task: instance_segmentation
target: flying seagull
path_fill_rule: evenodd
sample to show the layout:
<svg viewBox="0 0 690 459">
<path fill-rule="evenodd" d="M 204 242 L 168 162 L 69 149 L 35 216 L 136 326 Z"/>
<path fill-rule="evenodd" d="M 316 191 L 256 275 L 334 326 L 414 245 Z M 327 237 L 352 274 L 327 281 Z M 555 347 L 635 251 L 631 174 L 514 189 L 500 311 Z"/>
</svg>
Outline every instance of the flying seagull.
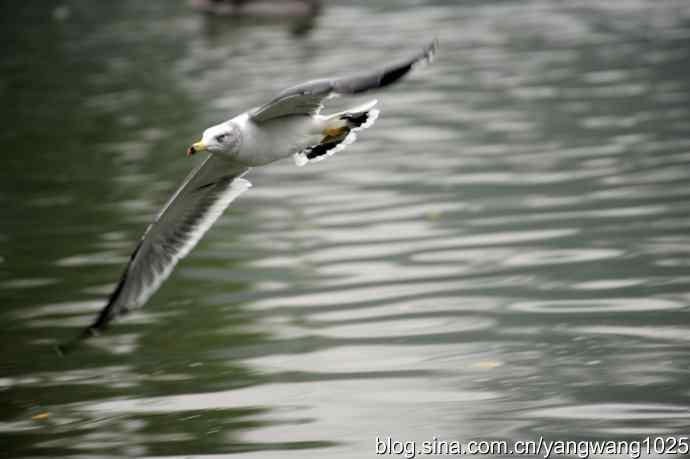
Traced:
<svg viewBox="0 0 690 459">
<path fill-rule="evenodd" d="M 341 150 L 356 139 L 356 132 L 372 125 L 379 114 L 375 100 L 339 113 L 328 115 L 320 114 L 324 101 L 334 96 L 357 94 L 389 85 L 399 80 L 419 63 L 430 62 L 437 48 L 437 42 L 433 41 L 420 52 L 408 59 L 374 72 L 365 72 L 346 77 L 312 80 L 286 89 L 269 102 L 205 130 L 201 139 L 186 150 L 188 156 L 203 152 L 210 153 L 201 164 L 193 170 L 148 227 L 133 253 L 116 287 L 95 321 L 74 340 L 57 348 L 60 353 L 70 350 L 82 339 L 97 335 L 114 319 L 144 305 L 170 275 L 178 261 L 187 255 L 233 200 L 250 188 L 251 184 L 242 177 L 253 167 L 261 166 L 292 156 L 298 166 L 323 159 Z"/>
</svg>

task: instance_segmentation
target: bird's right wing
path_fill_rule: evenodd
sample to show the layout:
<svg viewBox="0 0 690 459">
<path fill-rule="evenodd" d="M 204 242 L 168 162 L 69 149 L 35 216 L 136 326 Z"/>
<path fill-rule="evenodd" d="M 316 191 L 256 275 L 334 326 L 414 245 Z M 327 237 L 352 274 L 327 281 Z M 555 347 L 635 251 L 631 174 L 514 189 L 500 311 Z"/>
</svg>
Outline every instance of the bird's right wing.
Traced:
<svg viewBox="0 0 690 459">
<path fill-rule="evenodd" d="M 160 212 L 155 220 L 147 229 L 132 255 L 118 284 L 95 322 L 84 331 L 79 339 L 94 335 L 107 326 L 111 320 L 128 312 L 132 309 L 143 306 L 169 276 L 179 260 L 185 257 L 234 199 L 248 189 L 252 184 L 240 177 L 249 170 L 244 166 L 235 164 L 225 159 L 209 155 L 200 166 L 191 173 Z"/>
<path fill-rule="evenodd" d="M 324 100 L 333 95 L 357 94 L 389 85 L 397 81 L 407 74 L 418 62 L 431 61 L 437 48 L 437 41 L 435 40 L 420 52 L 408 59 L 373 72 L 367 72 L 345 77 L 313 80 L 289 88 L 283 91 L 274 99 L 250 112 L 251 117 L 257 122 L 261 122 L 288 115 L 310 115 L 318 112 Z"/>
</svg>

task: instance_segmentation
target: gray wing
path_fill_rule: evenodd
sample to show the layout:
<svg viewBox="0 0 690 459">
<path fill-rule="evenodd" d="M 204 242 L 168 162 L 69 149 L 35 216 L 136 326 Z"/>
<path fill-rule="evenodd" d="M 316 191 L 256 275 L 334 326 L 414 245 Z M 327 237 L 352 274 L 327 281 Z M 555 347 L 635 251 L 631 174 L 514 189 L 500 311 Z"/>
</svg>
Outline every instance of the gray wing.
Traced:
<svg viewBox="0 0 690 459">
<path fill-rule="evenodd" d="M 251 111 L 250 114 L 255 121 L 261 122 L 288 115 L 310 115 L 316 113 L 321 109 L 323 101 L 333 95 L 357 94 L 389 85 L 397 81 L 407 74 L 418 63 L 424 61 L 430 62 L 437 48 L 437 41 L 435 40 L 413 57 L 372 73 L 364 73 L 352 76 L 332 79 L 321 79 L 309 81 L 284 90 L 270 102 Z"/>
<path fill-rule="evenodd" d="M 252 185 L 241 177 L 248 169 L 244 166 L 236 165 L 224 159 L 210 155 L 205 161 L 190 174 L 147 229 L 134 252 L 118 284 L 95 322 L 87 328 L 77 340 L 94 335 L 104 328 L 115 318 L 128 312 L 132 309 L 143 306 L 169 276 L 179 260 L 187 255 L 233 200 Z M 62 351 L 68 350 L 63 346 Z"/>
</svg>

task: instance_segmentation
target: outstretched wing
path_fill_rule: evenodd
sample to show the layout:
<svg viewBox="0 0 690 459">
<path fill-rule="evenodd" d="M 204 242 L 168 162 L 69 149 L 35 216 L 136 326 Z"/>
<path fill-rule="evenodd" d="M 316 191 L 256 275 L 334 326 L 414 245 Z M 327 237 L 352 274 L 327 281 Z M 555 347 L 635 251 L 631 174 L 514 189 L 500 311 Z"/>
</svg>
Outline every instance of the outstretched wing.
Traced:
<svg viewBox="0 0 690 459">
<path fill-rule="evenodd" d="M 237 165 L 227 160 L 210 155 L 190 174 L 147 229 L 132 255 L 118 284 L 95 322 L 86 329 L 76 341 L 62 347 L 61 351 L 66 351 L 79 340 L 96 334 L 103 329 L 115 318 L 126 313 L 135 308 L 143 306 L 169 276 L 179 260 L 187 255 L 233 200 L 252 185 L 240 177 L 249 170 L 245 166 Z"/>
<path fill-rule="evenodd" d="M 288 115 L 310 115 L 318 112 L 322 105 L 323 100 L 333 95 L 357 94 L 389 85 L 397 81 L 407 74 L 417 63 L 424 61 L 430 62 L 437 48 L 437 41 L 434 41 L 413 57 L 397 64 L 391 65 L 382 70 L 371 73 L 365 73 L 352 76 L 332 79 L 321 79 L 309 81 L 284 90 L 270 102 L 253 110 L 250 114 L 257 123 Z"/>
</svg>

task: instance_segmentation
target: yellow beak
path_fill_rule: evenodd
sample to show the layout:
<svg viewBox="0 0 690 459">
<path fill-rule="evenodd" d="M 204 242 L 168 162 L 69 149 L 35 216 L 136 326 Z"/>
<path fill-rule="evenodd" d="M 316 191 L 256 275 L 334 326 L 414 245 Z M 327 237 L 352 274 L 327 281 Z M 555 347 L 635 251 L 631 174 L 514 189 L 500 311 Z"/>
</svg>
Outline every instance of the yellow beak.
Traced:
<svg viewBox="0 0 690 459">
<path fill-rule="evenodd" d="M 191 156 L 200 151 L 205 151 L 207 148 L 205 144 L 201 141 L 199 141 L 195 143 L 187 150 L 187 156 Z"/>
</svg>

